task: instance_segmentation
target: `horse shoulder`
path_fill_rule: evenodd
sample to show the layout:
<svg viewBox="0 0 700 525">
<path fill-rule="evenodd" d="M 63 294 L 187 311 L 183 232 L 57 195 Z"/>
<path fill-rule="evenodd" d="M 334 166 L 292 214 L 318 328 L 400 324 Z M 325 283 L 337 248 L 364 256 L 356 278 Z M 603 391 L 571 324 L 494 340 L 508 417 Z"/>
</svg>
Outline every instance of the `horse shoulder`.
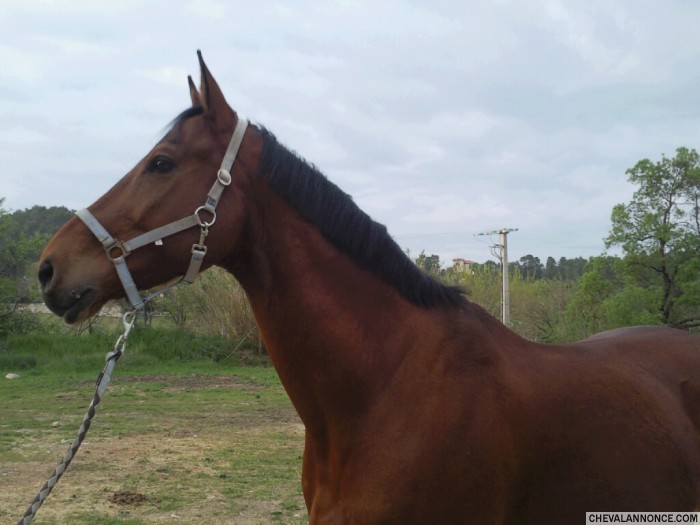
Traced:
<svg viewBox="0 0 700 525">
<path fill-rule="evenodd" d="M 510 483 L 515 469 L 513 455 L 514 446 L 506 406 L 510 397 L 498 377 L 498 355 L 490 339 L 467 329 L 459 314 L 434 315 L 428 324 L 433 328 L 419 335 L 389 383 L 371 409 L 354 428 L 351 445 L 339 464 L 323 466 L 341 470 L 342 487 L 328 487 L 321 481 L 323 477 L 315 473 L 319 465 L 309 465 L 309 479 L 313 479 L 315 523 L 331 522 L 341 514 L 343 523 L 424 523 L 499 524 L 505 515 Z"/>
</svg>

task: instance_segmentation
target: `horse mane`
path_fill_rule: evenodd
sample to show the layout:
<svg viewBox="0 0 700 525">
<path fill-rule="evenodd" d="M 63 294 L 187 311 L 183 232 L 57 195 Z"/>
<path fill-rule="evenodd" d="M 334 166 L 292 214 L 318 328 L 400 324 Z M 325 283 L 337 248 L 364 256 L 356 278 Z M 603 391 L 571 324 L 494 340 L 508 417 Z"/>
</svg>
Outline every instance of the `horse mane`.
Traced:
<svg viewBox="0 0 700 525">
<path fill-rule="evenodd" d="M 461 288 L 444 285 L 422 271 L 413 263 L 388 233 L 385 226 L 374 221 L 354 203 L 351 197 L 326 178 L 314 165 L 307 162 L 278 142 L 275 136 L 265 128 L 260 127 L 259 132 L 263 140 L 263 149 L 257 176 L 266 178 L 272 188 L 276 192 L 306 220 L 318 228 L 327 240 L 362 268 L 372 272 L 412 303 L 425 308 L 440 305 L 461 306 L 468 304 Z"/>
</svg>

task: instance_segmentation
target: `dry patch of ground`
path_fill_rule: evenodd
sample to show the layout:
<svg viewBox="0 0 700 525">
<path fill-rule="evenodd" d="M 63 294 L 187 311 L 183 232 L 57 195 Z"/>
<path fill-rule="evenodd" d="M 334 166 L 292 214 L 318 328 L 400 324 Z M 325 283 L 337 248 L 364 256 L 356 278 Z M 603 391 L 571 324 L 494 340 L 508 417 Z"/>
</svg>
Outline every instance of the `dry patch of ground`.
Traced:
<svg viewBox="0 0 700 525">
<path fill-rule="evenodd" d="M 99 412 L 85 443 L 33 522 L 37 525 L 73 523 L 107 524 L 196 523 L 241 524 L 306 523 L 306 513 L 300 489 L 301 456 L 303 445 L 303 428 L 290 404 L 273 403 L 268 409 L 264 398 L 253 397 L 256 405 L 250 410 L 251 401 L 241 402 L 236 396 L 237 391 L 249 391 L 252 385 L 242 385 L 237 378 L 196 376 L 174 380 L 155 376 L 150 378 L 121 378 L 117 390 L 136 399 L 136 403 L 121 414 L 119 406 L 111 410 L 110 417 L 147 417 L 148 425 L 143 431 L 101 432 Z M 66 439 L 57 437 L 61 429 L 37 432 L 17 432 L 16 445 L 30 460 L 0 461 L 0 523 L 15 523 L 22 514 L 69 445 Z M 149 399 L 140 406 L 140 387 L 152 381 L 166 381 L 167 400 L 188 402 L 187 393 L 223 388 L 223 394 L 232 400 L 222 413 L 220 398 L 208 404 L 198 398 L 196 412 L 185 411 L 181 414 L 156 410 L 158 399 Z M 235 411 L 238 405 L 245 407 L 244 413 Z M 255 386 L 252 390 L 268 388 Z"/>
</svg>

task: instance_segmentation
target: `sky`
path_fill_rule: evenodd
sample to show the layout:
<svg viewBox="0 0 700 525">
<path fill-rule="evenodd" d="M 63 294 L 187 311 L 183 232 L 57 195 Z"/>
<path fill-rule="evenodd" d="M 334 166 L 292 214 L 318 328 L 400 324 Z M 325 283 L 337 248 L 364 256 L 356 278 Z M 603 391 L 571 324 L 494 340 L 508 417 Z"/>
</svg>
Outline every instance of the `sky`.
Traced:
<svg viewBox="0 0 700 525">
<path fill-rule="evenodd" d="M 476 235 L 504 228 L 518 228 L 508 238 L 510 261 L 531 254 L 545 262 L 547 257 L 589 257 L 603 253 L 613 205 L 630 200 L 634 190 L 625 172 L 643 158 L 672 157 L 678 147 L 697 148 L 700 137 L 700 3 L 687 0 L 648 1 L 644 0 L 511 0 L 373 0 L 267 2 L 203 0 L 1 0 L 0 5 L 0 195 L 5 209 L 16 210 L 38 205 L 81 209 L 100 197 L 158 141 L 169 121 L 190 104 L 186 78 L 189 73 L 199 82 L 196 49 L 200 49 L 231 106 L 243 116 L 272 130 L 280 141 L 317 166 L 413 254 L 438 254 L 444 265 L 457 257 L 481 262 L 493 258 L 490 247 L 498 238 Z"/>
</svg>

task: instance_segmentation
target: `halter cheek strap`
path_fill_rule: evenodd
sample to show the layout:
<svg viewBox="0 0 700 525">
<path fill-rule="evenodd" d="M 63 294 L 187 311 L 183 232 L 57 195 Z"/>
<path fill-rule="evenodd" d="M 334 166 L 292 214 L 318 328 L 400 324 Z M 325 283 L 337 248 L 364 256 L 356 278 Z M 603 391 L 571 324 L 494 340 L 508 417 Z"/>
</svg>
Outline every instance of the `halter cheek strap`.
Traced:
<svg viewBox="0 0 700 525">
<path fill-rule="evenodd" d="M 115 240 L 87 208 L 80 210 L 76 214 L 101 243 L 108 257 L 113 263 L 128 300 L 134 310 L 141 310 L 156 294 L 142 298 L 126 264 L 126 257 L 135 250 L 152 243 L 157 243 L 164 238 L 196 226 L 200 226 L 200 237 L 198 243 L 193 244 L 189 266 L 183 277 L 171 286 L 184 282 L 191 284 L 196 278 L 201 268 L 207 248 L 204 243 L 209 230 L 216 220 L 216 209 L 223 191 L 231 182 L 231 171 L 242 142 L 248 123 L 246 119 L 239 119 L 223 159 L 214 184 L 208 193 L 205 204 L 197 208 L 193 214 L 152 230 L 126 241 Z M 203 219 L 201 213 L 206 213 L 210 216 L 209 220 Z"/>
</svg>

